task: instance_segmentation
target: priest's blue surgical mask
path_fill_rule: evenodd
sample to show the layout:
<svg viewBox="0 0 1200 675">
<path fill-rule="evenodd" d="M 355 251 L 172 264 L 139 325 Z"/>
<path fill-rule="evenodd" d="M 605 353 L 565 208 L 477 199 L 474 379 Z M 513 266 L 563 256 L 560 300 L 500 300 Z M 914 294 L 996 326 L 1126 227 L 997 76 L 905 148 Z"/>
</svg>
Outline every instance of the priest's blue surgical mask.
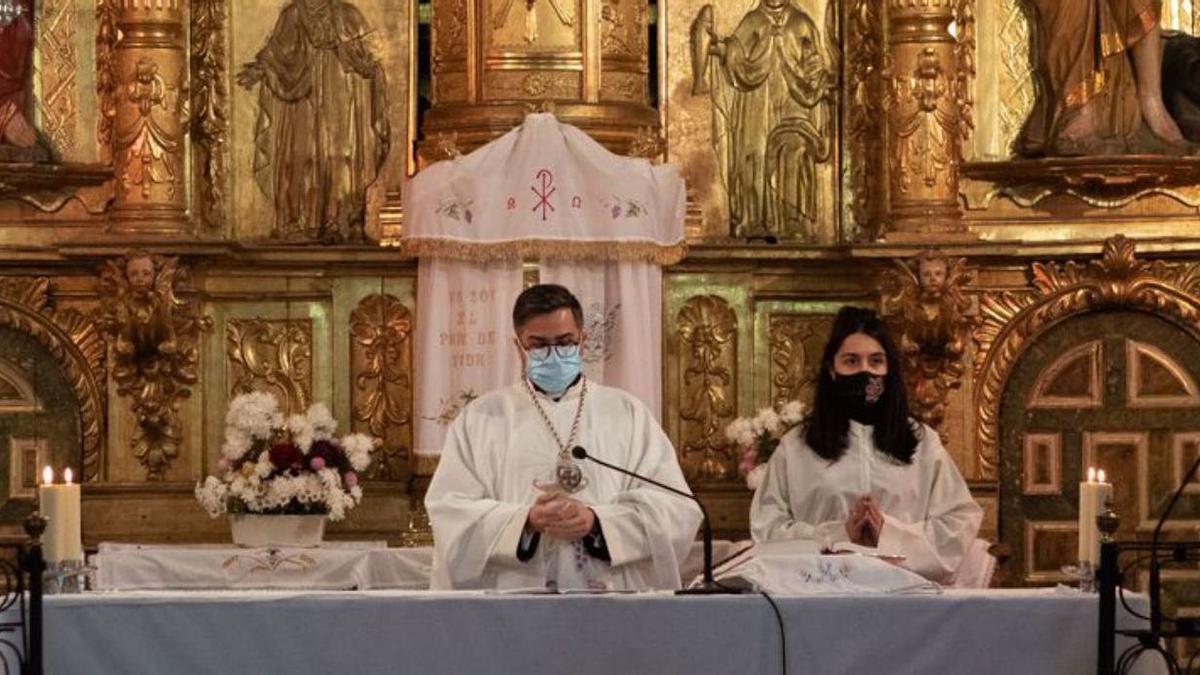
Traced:
<svg viewBox="0 0 1200 675">
<path fill-rule="evenodd" d="M 530 348 L 526 352 L 526 374 L 530 381 L 543 391 L 553 396 L 561 395 L 575 380 L 580 375 L 582 364 L 579 345 L 556 345 Z"/>
</svg>

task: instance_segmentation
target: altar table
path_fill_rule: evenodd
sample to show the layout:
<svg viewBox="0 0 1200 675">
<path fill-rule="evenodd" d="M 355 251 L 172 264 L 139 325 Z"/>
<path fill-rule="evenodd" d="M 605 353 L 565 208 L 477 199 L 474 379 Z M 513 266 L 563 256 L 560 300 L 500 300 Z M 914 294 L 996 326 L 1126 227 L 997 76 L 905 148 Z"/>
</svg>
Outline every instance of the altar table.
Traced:
<svg viewBox="0 0 1200 675">
<path fill-rule="evenodd" d="M 769 674 L 782 672 L 779 632 L 774 614 L 763 596 L 678 597 L 665 593 L 589 595 L 524 595 L 475 592 L 385 591 L 140 591 L 51 596 L 45 602 L 46 666 L 48 675 L 135 674 L 408 673 L 470 675 L 488 673 L 638 674 Z M 946 591 L 941 594 L 790 595 L 776 597 L 786 629 L 787 663 L 789 673 L 997 674 L 1091 675 L 1095 672 L 1097 596 L 1043 589 L 1033 590 Z M 1131 628 L 1136 620 L 1124 613 L 1119 624 Z M 1133 607 L 1145 609 L 1144 596 Z"/>
</svg>

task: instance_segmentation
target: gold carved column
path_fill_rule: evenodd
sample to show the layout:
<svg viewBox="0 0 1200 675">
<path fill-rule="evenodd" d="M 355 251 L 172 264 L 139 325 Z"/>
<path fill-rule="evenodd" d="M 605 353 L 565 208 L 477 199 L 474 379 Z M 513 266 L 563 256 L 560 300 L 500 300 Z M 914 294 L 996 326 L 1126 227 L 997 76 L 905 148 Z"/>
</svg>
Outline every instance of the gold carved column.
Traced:
<svg viewBox="0 0 1200 675">
<path fill-rule="evenodd" d="M 112 144 L 116 185 L 114 230 L 134 234 L 177 234 L 186 231 L 185 118 L 187 114 L 187 54 L 185 50 L 185 13 L 182 0 L 116 0 L 116 22 L 119 38 L 115 45 L 114 63 L 115 81 Z"/>
<path fill-rule="evenodd" d="M 889 175 L 889 222 L 887 239 L 916 239 L 965 233 L 958 199 L 961 158 L 961 108 L 966 88 L 966 78 L 959 73 L 960 40 L 950 30 L 956 21 L 961 0 L 889 0 L 885 78 L 886 139 Z"/>
<path fill-rule="evenodd" d="M 531 109 L 552 106 L 554 113 L 563 121 L 579 126 L 615 152 L 626 153 L 641 130 L 658 127 L 658 114 L 649 104 L 648 80 L 647 9 L 646 0 L 432 0 L 432 106 L 423 120 L 421 155 L 434 160 L 449 146 L 467 152 L 516 126 Z"/>
</svg>

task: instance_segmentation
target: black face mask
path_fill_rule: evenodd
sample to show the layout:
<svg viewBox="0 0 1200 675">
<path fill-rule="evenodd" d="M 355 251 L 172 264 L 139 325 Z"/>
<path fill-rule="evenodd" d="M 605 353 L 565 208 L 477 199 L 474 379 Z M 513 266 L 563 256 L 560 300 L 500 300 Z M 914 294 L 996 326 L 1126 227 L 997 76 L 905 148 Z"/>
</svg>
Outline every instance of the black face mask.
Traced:
<svg viewBox="0 0 1200 675">
<path fill-rule="evenodd" d="M 882 409 L 881 403 L 884 390 L 884 377 L 866 372 L 861 372 L 853 375 L 834 375 L 833 381 L 835 393 L 839 402 L 843 407 L 848 417 L 862 424 L 873 425 L 877 421 Z"/>
</svg>

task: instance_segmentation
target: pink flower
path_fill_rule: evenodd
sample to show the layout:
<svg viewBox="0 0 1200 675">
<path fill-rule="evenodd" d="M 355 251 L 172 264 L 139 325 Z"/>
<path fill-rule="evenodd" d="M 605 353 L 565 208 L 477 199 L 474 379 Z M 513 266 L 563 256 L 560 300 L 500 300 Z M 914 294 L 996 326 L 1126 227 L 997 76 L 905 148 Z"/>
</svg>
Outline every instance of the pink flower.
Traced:
<svg viewBox="0 0 1200 675">
<path fill-rule="evenodd" d="M 313 457 L 310 461 L 310 466 L 313 471 L 320 471 L 325 468 L 326 464 L 325 459 L 321 457 Z"/>
<path fill-rule="evenodd" d="M 358 477 L 355 472 L 351 471 L 346 473 L 343 477 L 344 484 L 348 488 L 352 488 L 358 485 Z"/>
<path fill-rule="evenodd" d="M 744 464 L 748 463 L 752 466 L 756 463 L 758 454 L 758 448 L 756 444 L 752 444 L 744 447 L 742 453 L 742 463 Z"/>
<path fill-rule="evenodd" d="M 218 460 L 217 465 L 218 469 L 223 472 L 228 471 L 230 466 L 228 459 L 224 457 L 222 457 Z"/>
<path fill-rule="evenodd" d="M 752 460 L 744 460 L 740 463 L 739 468 L 740 472 L 744 475 L 746 475 L 753 471 L 756 465 Z"/>
</svg>

